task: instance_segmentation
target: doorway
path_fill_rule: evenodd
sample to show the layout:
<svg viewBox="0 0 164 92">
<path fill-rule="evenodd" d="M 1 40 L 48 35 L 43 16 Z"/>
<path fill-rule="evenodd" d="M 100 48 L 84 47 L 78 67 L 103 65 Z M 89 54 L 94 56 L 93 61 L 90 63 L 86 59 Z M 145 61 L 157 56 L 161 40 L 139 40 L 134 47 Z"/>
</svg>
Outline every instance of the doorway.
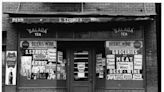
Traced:
<svg viewBox="0 0 164 92">
<path fill-rule="evenodd" d="M 104 49 L 104 43 L 102 40 L 101 42 L 95 41 L 59 41 L 58 44 L 58 50 L 59 48 L 66 49 L 62 51 L 65 53 L 66 53 L 67 67 L 67 88 L 68 92 L 94 92 L 96 79 L 96 54 L 98 50 L 103 49 Z"/>
<path fill-rule="evenodd" d="M 70 55 L 71 59 L 70 64 L 71 64 L 70 69 L 71 70 L 70 73 L 70 92 L 93 92 L 93 80 L 94 82 L 93 73 L 93 67 L 95 67 L 91 64 L 95 63 L 93 61 L 93 52 L 92 48 L 86 48 L 83 47 L 79 48 L 73 48 L 70 53 L 71 53 Z"/>
</svg>

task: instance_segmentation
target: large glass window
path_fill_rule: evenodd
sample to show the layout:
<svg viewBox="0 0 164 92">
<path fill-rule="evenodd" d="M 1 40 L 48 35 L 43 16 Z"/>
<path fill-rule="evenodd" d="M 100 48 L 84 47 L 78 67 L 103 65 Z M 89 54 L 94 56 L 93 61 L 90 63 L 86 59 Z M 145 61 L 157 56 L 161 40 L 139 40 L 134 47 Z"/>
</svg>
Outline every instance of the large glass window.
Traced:
<svg viewBox="0 0 164 92">
<path fill-rule="evenodd" d="M 61 80 L 66 80 L 66 71 L 65 67 L 66 61 L 67 60 L 63 59 L 63 52 L 61 51 L 57 51 L 56 42 L 57 41 L 21 41 L 20 44 L 22 57 L 21 55 L 21 70 L 20 72 L 21 76 L 27 77 L 27 80 Z"/>
<path fill-rule="evenodd" d="M 143 61 L 143 53 L 142 51 L 143 45 L 142 41 L 107 41 L 106 44 L 106 49 L 107 67 L 107 74 L 106 76 L 107 80 L 143 80 L 143 74 L 142 76 L 143 67 L 142 69 L 143 64 L 142 59 Z"/>
</svg>

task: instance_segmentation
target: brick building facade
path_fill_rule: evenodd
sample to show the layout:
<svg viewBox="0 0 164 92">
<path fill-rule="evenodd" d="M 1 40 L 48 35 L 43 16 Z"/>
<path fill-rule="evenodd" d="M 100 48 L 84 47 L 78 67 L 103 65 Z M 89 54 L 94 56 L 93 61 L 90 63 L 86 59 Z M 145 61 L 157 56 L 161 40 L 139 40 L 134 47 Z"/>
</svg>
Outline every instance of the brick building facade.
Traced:
<svg viewBox="0 0 164 92">
<path fill-rule="evenodd" d="M 8 2 L 4 2 L 3 5 L 2 27 L 3 33 L 3 55 L 4 55 L 2 71 L 2 84 L 3 92 L 35 92 L 37 91 L 42 92 L 46 91 L 51 92 L 74 92 L 78 91 L 83 92 L 83 91 L 90 92 L 158 92 L 158 80 L 160 66 L 159 65 L 159 60 L 157 57 L 158 48 L 157 47 L 157 38 L 159 34 L 160 28 L 157 28 L 160 19 L 157 11 L 157 4 L 151 3 L 42 3 Z M 5 74 L 10 65 L 6 63 L 10 61 L 8 54 L 12 51 L 16 52 L 16 63 L 16 84 L 8 84 L 6 81 L 9 77 Z M 49 63 L 52 63 L 51 68 L 54 64 L 56 68 L 53 70 L 56 77 L 53 79 L 49 79 L 50 73 L 41 68 L 39 68 L 39 73 L 35 73 L 36 69 L 32 67 L 41 67 L 42 66 L 47 67 Z M 22 73 L 23 70 L 29 70 L 22 67 L 24 62 L 32 57 L 30 68 L 30 75 L 24 72 Z M 110 71 L 113 67 L 111 63 L 107 61 L 114 60 L 110 57 L 115 57 L 114 62 L 114 72 Z M 36 63 L 36 62 L 46 61 L 46 65 Z M 54 50 L 55 55 L 53 57 L 49 53 Z M 56 56 L 57 59 L 49 60 Z M 135 57 L 141 57 L 141 59 L 135 59 Z M 88 61 L 84 61 L 84 58 L 88 58 Z M 54 45 L 47 45 L 48 42 Z M 43 59 L 40 55 L 46 56 Z M 47 54 L 43 54 L 43 49 Z M 62 58 L 61 63 L 60 60 L 60 54 Z M 121 60 L 117 58 L 125 58 Z M 103 66 L 103 58 L 105 62 Z M 138 61 L 138 65 L 134 63 Z M 33 43 L 37 44 L 39 45 L 33 45 Z M 127 48 L 123 46 L 130 46 Z M 39 54 L 38 54 L 40 50 L 42 52 Z M 40 59 L 36 58 L 37 55 Z M 134 58 L 131 61 L 130 58 Z M 132 63 L 132 69 L 130 66 Z M 40 72 L 42 69 L 44 72 Z M 112 77 L 113 74 L 116 77 Z M 21 58 L 26 58 L 25 60 Z M 29 66 L 27 65 L 23 67 Z"/>
</svg>

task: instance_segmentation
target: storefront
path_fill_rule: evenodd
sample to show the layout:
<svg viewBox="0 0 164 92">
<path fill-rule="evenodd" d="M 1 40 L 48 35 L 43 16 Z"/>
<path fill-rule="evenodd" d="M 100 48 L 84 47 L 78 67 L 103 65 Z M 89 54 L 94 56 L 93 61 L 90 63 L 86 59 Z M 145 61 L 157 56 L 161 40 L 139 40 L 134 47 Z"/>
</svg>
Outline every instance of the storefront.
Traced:
<svg viewBox="0 0 164 92">
<path fill-rule="evenodd" d="M 66 17 L 61 15 L 60 17 L 44 17 L 40 15 L 35 16 L 29 15 L 25 17 L 21 14 L 10 14 L 10 18 L 9 21 L 13 27 L 13 30 L 16 30 L 17 36 L 17 43 L 15 52 L 8 52 L 10 53 L 14 53 L 17 55 L 9 55 L 7 62 L 17 62 L 15 63 L 7 63 L 6 66 L 7 73 L 6 84 L 11 85 L 16 85 L 16 91 L 21 92 L 45 92 L 43 91 L 50 92 L 107 92 L 146 92 L 146 80 L 146 46 L 145 33 L 150 30 L 154 30 L 153 28 L 149 28 L 149 24 L 154 24 L 154 18 L 146 16 L 142 17 L 125 17 L 123 16 L 119 17 L 115 17 L 107 16 L 109 17 L 91 16 L 93 15 L 85 16 L 72 16 Z M 16 71 L 15 75 L 11 74 L 11 71 Z M 12 65 L 15 65 L 15 67 L 11 68 Z M 17 60 L 13 59 L 17 56 Z"/>
</svg>

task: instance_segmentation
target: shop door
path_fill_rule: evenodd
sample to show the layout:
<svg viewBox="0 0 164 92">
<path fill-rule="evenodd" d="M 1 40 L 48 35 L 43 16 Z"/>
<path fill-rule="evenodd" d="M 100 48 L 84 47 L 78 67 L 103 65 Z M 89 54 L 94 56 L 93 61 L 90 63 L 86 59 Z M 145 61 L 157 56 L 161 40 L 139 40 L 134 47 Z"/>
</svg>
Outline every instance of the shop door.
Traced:
<svg viewBox="0 0 164 92">
<path fill-rule="evenodd" d="M 77 49 L 72 49 L 71 52 L 71 60 L 70 62 L 71 64 L 70 69 L 71 67 L 70 80 L 70 92 L 93 92 L 93 57 L 92 57 L 93 55 L 92 50 L 89 48 L 75 48 Z"/>
</svg>

